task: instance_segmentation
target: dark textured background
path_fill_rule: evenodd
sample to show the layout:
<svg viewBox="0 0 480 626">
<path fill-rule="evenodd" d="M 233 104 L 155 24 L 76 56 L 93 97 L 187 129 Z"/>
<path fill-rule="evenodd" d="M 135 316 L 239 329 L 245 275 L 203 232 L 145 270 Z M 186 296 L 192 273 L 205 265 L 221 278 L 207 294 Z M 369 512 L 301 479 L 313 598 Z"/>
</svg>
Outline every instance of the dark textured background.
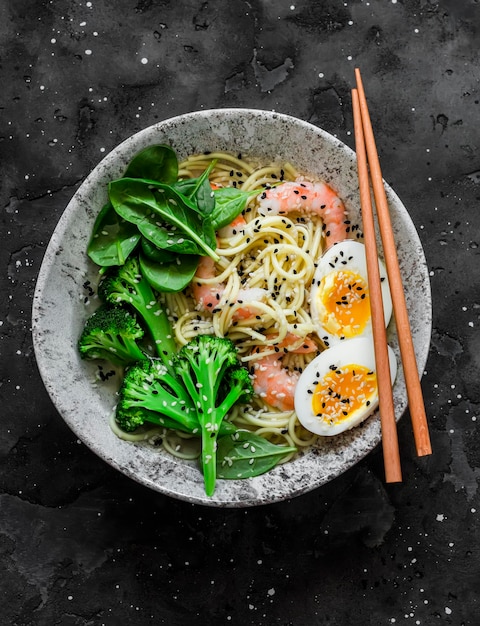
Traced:
<svg viewBox="0 0 480 626">
<path fill-rule="evenodd" d="M 0 4 L 0 146 L 2 229 L 2 260 L 0 484 L 0 591 L 2 624 L 120 625 L 127 624 L 350 625 L 479 624 L 480 534 L 478 405 L 480 401 L 479 266 L 480 124 L 479 69 L 480 3 L 476 0 L 222 1 L 84 0 L 3 0 Z M 52 406 L 36 370 L 30 331 L 31 300 L 42 257 L 58 218 L 80 183 L 106 153 L 134 132 L 176 114 L 204 108 L 234 106 L 273 109 L 316 123 L 353 147 L 350 92 L 355 65 L 362 69 L 384 175 L 408 208 L 423 243 L 431 276 L 434 328 L 423 385 L 434 452 L 429 458 L 416 459 L 408 414 L 399 423 L 404 483 L 385 486 L 381 449 L 325 487 L 291 501 L 247 510 L 219 510 L 195 506 L 156 494 L 117 473 L 78 442 Z"/>
</svg>

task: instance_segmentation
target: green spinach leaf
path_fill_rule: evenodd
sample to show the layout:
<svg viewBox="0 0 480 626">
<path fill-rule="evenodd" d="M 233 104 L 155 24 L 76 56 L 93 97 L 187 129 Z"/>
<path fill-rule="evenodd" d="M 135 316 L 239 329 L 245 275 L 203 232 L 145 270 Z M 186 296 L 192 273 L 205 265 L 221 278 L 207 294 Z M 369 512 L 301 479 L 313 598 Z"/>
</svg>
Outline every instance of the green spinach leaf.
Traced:
<svg viewBox="0 0 480 626">
<path fill-rule="evenodd" d="M 152 191 L 156 191 L 159 193 L 164 193 L 169 194 L 183 203 L 189 209 L 200 214 L 196 201 L 187 195 L 178 190 L 176 185 L 171 185 L 150 179 L 142 178 L 129 179 L 125 177 L 112 182 L 132 180 L 136 180 L 137 182 L 142 184 Z"/>
<path fill-rule="evenodd" d="M 172 184 L 178 179 L 178 161 L 175 151 L 170 147 L 166 145 L 154 145 L 148 147 L 136 154 L 130 162 L 124 175 L 125 178 L 135 178 L 150 179 L 156 181 L 160 181 L 166 184 Z"/>
<path fill-rule="evenodd" d="M 153 262 L 160 263 L 167 263 L 174 262 L 176 255 L 163 249 L 159 248 L 149 240 L 143 236 L 141 238 L 141 243 L 140 243 L 142 252 L 145 256 Z"/>
<path fill-rule="evenodd" d="M 211 214 L 215 207 L 215 200 L 214 193 L 210 184 L 209 176 L 216 164 L 215 159 L 198 178 L 187 179 L 177 181 L 172 187 L 181 194 L 195 202 L 198 212 L 205 217 Z"/>
<path fill-rule="evenodd" d="M 142 220 L 137 222 L 137 226 L 142 235 L 158 248 L 163 250 L 166 254 L 174 256 L 175 254 L 192 254 L 205 255 L 205 251 L 194 241 L 187 235 L 177 234 L 173 236 L 171 230 L 155 221 L 155 216 L 148 215 Z"/>
<path fill-rule="evenodd" d="M 126 220 L 137 225 L 141 233 L 159 248 L 187 254 L 206 254 L 216 260 L 220 259 L 215 251 L 216 245 L 215 232 L 212 226 L 210 219 L 202 217 L 185 204 L 183 196 L 170 187 L 160 188 L 153 188 L 143 180 L 124 178 L 109 183 L 109 193 L 110 199 L 117 213 Z"/>
<path fill-rule="evenodd" d="M 93 262 L 102 267 L 106 267 L 116 265 L 123 265 L 128 256 L 135 248 L 141 236 L 138 230 L 134 225 L 120 217 L 109 201 L 103 207 L 98 214 L 93 227 L 92 235 L 87 247 L 87 254 Z"/>
<path fill-rule="evenodd" d="M 198 265 L 199 257 L 195 255 L 178 255 L 172 262 L 164 263 L 160 263 L 153 261 L 143 254 L 139 254 L 139 259 L 140 267 L 143 275 L 154 289 L 159 292 L 178 292 L 185 288 L 190 282 L 194 275 Z"/>
<path fill-rule="evenodd" d="M 215 207 L 211 217 L 214 229 L 217 230 L 231 223 L 245 208 L 249 199 L 261 192 L 260 190 L 244 191 L 234 187 L 225 187 L 214 190 Z"/>
<path fill-rule="evenodd" d="M 245 431 L 238 431 L 234 434 L 221 437 L 217 440 L 217 477 L 227 479 L 235 479 L 246 478 L 260 475 L 272 469 L 277 463 L 288 455 L 296 452 L 296 448 L 272 444 L 261 436 Z"/>
</svg>

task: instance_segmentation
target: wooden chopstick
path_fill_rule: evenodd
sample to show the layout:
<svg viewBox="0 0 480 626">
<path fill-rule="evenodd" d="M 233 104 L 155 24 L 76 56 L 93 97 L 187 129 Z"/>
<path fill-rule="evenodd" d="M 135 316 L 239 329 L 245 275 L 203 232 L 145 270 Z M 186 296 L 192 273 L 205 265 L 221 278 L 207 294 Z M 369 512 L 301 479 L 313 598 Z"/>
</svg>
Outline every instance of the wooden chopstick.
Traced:
<svg viewBox="0 0 480 626">
<path fill-rule="evenodd" d="M 424 402 L 413 344 L 405 297 L 390 217 L 388 204 L 374 136 L 361 77 L 360 70 L 356 67 L 355 72 L 362 125 L 379 226 L 387 270 L 397 330 L 402 363 L 405 379 L 416 448 L 418 456 L 428 455 L 432 453 Z"/>
<path fill-rule="evenodd" d="M 386 330 L 375 231 L 366 153 L 359 100 L 357 90 L 353 88 L 352 93 L 353 113 L 359 184 L 360 200 L 362 215 L 371 311 L 379 401 L 385 475 L 386 483 L 402 481 L 398 440 L 388 351 Z"/>
</svg>

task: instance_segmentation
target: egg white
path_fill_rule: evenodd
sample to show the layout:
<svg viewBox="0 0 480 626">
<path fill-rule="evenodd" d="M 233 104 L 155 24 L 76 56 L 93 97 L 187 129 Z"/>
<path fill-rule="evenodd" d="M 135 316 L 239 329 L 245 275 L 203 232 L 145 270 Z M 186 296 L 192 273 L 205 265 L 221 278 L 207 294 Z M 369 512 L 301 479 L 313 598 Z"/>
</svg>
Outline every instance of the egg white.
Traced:
<svg viewBox="0 0 480 626">
<path fill-rule="evenodd" d="M 340 368 L 350 365 L 363 366 L 370 370 L 375 371 L 375 358 L 373 342 L 372 338 L 363 337 L 346 341 L 324 351 L 309 364 L 299 378 L 295 392 L 295 411 L 300 422 L 308 431 L 323 436 L 332 436 L 353 428 L 369 417 L 378 405 L 378 388 L 369 399 L 370 403 L 352 411 L 348 417 L 342 417 L 337 423 L 333 423 L 316 416 L 312 405 L 313 401 L 313 392 L 316 386 L 327 374 L 331 374 L 334 368 Z M 395 355 L 392 349 L 388 347 L 391 381 L 393 385 L 397 372 L 397 363 Z"/>
<path fill-rule="evenodd" d="M 365 327 L 359 331 L 355 331 L 354 327 L 348 328 L 343 327 L 340 321 L 332 314 L 328 314 L 323 301 L 323 297 L 329 284 L 333 284 L 334 278 L 340 270 L 350 271 L 360 276 L 368 286 L 368 279 L 365 248 L 363 243 L 352 240 L 346 240 L 329 248 L 321 258 L 316 269 L 310 293 L 310 311 L 317 335 L 326 347 L 330 347 L 348 339 L 365 336 L 372 336 L 372 324 L 370 313 Z M 389 324 L 392 314 L 392 303 L 385 264 L 379 259 L 379 269 L 385 321 L 385 327 Z"/>
</svg>

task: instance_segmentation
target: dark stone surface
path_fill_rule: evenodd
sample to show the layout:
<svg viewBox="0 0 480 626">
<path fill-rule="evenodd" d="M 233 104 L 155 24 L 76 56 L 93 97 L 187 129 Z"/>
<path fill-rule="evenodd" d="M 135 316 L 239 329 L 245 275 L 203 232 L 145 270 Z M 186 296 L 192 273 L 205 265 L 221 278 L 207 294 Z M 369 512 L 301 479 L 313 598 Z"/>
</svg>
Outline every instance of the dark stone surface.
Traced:
<svg viewBox="0 0 480 626">
<path fill-rule="evenodd" d="M 31 625 L 206 624 L 304 625 L 479 624 L 480 534 L 478 406 L 480 401 L 479 269 L 480 189 L 479 1 L 473 0 L 274 1 L 98 0 L 4 0 L 0 5 L 1 106 L 0 121 L 2 236 L 2 309 L 0 319 L 2 426 L 0 433 L 0 592 L 3 624 Z M 117 473 L 76 440 L 50 402 L 36 369 L 30 331 L 31 299 L 44 251 L 61 212 L 85 176 L 119 141 L 163 118 L 201 108 L 236 106 L 273 109 L 314 122 L 353 147 L 350 93 L 355 65 L 362 68 L 384 174 L 405 203 L 419 231 L 431 273 L 434 325 L 431 349 L 423 384 L 434 452 L 430 458 L 416 458 L 408 414 L 399 423 L 404 483 L 385 486 L 381 450 L 325 487 L 291 501 L 247 510 L 219 510 L 194 506 L 153 493 Z"/>
</svg>

